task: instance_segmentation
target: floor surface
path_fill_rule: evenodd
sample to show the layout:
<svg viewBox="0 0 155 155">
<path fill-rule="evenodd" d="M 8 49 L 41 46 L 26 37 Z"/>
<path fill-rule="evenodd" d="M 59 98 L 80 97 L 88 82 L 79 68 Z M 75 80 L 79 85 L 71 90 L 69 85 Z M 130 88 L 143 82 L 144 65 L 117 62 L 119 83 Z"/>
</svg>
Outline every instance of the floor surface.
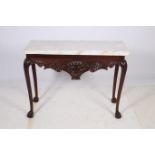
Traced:
<svg viewBox="0 0 155 155">
<path fill-rule="evenodd" d="M 115 119 L 114 114 L 115 108 L 115 104 L 112 104 L 110 100 L 111 98 L 111 86 L 105 86 L 98 83 L 92 80 L 91 81 L 85 80 L 73 80 L 67 79 L 57 78 L 47 82 L 40 83 L 39 87 L 39 91 L 40 101 L 34 104 L 35 115 L 33 119 L 27 118 L 26 115 L 29 109 L 29 103 L 27 91 L 25 81 L 20 81 L 7 83 L 3 82 L 0 83 L 0 128 L 57 128 L 61 129 L 68 128 L 78 128 L 91 129 L 98 128 L 96 129 L 109 128 L 155 128 L 155 86 L 125 86 L 123 92 L 120 105 L 120 110 L 123 117 L 120 119 Z"/>
</svg>

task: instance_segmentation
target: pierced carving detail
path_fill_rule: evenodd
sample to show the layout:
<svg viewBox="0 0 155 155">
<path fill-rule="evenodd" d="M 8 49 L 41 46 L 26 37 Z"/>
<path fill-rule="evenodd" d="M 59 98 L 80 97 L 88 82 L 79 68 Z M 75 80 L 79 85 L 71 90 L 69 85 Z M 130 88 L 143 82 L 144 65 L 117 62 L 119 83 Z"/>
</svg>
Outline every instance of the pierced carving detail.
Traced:
<svg viewBox="0 0 155 155">
<path fill-rule="evenodd" d="M 51 68 L 58 72 L 65 71 L 71 75 L 72 79 L 80 79 L 80 77 L 83 73 L 87 71 L 94 72 L 100 69 L 104 69 L 107 70 L 109 66 L 110 68 L 117 64 L 121 66 L 123 66 L 127 63 L 125 62 L 127 61 L 115 62 L 106 63 L 102 61 L 91 61 L 73 60 L 69 60 L 71 59 L 65 60 L 57 60 L 45 61 L 41 59 L 37 59 L 31 60 L 27 59 L 28 62 L 32 64 L 34 63 L 41 67 L 44 66 L 44 69 Z"/>
</svg>

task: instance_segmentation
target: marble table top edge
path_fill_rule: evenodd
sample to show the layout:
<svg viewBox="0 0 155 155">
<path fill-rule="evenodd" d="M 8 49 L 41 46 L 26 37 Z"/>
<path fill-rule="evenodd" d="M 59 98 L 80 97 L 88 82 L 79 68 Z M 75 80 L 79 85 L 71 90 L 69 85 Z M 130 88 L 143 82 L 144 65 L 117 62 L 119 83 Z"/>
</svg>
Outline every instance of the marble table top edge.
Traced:
<svg viewBox="0 0 155 155">
<path fill-rule="evenodd" d="M 129 55 L 129 53 L 128 49 L 125 44 L 121 41 L 111 41 L 93 40 L 32 40 L 27 46 L 24 51 L 25 51 L 25 54 L 30 54 L 49 55 L 87 55 L 108 56 L 125 56 Z"/>
</svg>

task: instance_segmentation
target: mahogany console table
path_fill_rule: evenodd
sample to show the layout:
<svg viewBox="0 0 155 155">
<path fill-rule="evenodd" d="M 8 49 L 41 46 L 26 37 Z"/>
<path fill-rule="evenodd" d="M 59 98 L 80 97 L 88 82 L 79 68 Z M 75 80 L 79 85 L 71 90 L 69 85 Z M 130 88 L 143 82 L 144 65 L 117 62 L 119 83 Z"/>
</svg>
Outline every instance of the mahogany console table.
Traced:
<svg viewBox="0 0 155 155">
<path fill-rule="evenodd" d="M 36 71 L 36 65 L 40 66 L 40 67 L 44 66 L 44 68 L 51 68 L 58 72 L 65 71 L 70 74 L 72 79 L 79 79 L 82 74 L 87 71 L 94 72 L 100 69 L 106 69 L 110 68 L 115 67 L 114 74 L 113 84 L 112 99 L 111 98 L 112 103 L 116 103 L 116 107 L 115 116 L 117 118 L 121 118 L 121 114 L 119 111 L 119 106 L 122 89 L 127 69 L 127 63 L 124 57 L 129 54 L 127 49 L 123 42 L 115 41 L 40 41 L 34 40 L 29 43 L 25 50 L 26 57 L 24 61 L 24 69 L 27 86 L 29 98 L 30 106 L 30 110 L 27 115 L 27 117 L 32 118 L 34 114 L 33 109 L 33 102 L 38 102 L 39 100 L 38 95 L 38 91 Z M 32 71 L 34 83 L 34 90 L 35 94 L 32 97 L 32 92 L 29 71 L 30 66 L 32 67 Z M 117 96 L 115 92 L 119 67 L 121 68 L 121 73 Z"/>
</svg>

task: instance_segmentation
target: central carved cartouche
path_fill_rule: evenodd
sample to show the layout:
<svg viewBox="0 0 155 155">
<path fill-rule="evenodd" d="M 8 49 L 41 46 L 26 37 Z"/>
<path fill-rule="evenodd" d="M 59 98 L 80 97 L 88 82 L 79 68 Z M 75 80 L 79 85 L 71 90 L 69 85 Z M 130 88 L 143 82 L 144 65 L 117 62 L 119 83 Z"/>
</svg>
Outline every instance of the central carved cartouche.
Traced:
<svg viewBox="0 0 155 155">
<path fill-rule="evenodd" d="M 73 80 L 79 80 L 81 75 L 82 74 L 87 71 L 89 70 L 89 64 L 81 61 L 72 61 L 68 63 L 67 63 L 64 69 L 63 70 L 69 73 L 71 76 Z"/>
</svg>

